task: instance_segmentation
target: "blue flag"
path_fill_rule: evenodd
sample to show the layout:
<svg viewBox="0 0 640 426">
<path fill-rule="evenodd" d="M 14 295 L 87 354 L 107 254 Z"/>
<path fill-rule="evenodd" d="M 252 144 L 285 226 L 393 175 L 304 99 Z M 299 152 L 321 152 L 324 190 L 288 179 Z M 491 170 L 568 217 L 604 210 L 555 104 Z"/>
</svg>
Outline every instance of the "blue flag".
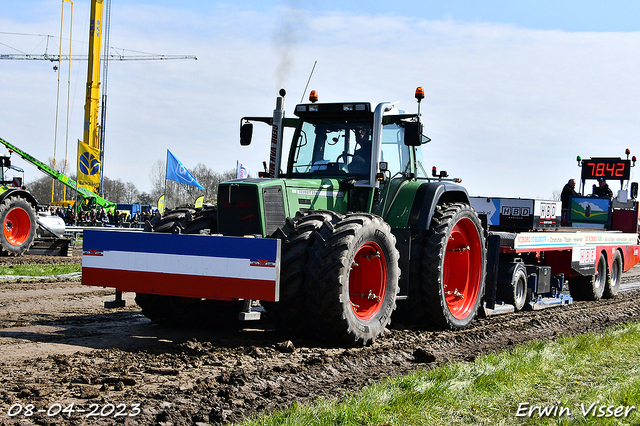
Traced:
<svg viewBox="0 0 640 426">
<path fill-rule="evenodd" d="M 198 187 L 200 190 L 204 190 L 205 188 L 201 186 L 182 163 L 167 149 L 167 156 L 166 179 L 189 185 Z"/>
</svg>

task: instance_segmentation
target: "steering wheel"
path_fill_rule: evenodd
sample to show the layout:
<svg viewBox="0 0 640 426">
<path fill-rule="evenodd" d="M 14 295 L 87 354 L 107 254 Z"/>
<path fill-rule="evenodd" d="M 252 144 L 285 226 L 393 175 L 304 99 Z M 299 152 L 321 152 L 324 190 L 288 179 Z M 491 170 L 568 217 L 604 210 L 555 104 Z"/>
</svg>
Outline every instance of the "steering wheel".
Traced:
<svg viewBox="0 0 640 426">
<path fill-rule="evenodd" d="M 339 163 L 340 158 L 343 158 L 344 156 L 344 163 L 346 163 L 348 159 L 348 157 L 354 157 L 354 154 L 353 154 L 346 152 L 342 152 L 336 159 L 336 163 Z"/>
</svg>

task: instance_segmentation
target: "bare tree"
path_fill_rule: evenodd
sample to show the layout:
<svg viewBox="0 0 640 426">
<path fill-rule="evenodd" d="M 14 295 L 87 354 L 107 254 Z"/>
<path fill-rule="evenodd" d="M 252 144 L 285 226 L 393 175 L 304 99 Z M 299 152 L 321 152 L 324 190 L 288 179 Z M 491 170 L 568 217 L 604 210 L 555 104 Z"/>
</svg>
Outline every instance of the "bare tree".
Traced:
<svg viewBox="0 0 640 426">
<path fill-rule="evenodd" d="M 149 176 L 151 183 L 151 193 L 149 194 L 153 200 L 157 200 L 161 195 L 165 193 L 165 179 L 166 173 L 165 164 L 165 160 L 160 159 L 153 164 L 149 174 Z"/>
<path fill-rule="evenodd" d="M 128 203 L 139 203 L 140 194 L 135 184 L 131 182 L 127 182 L 125 185 L 125 190 L 124 195 L 123 202 Z"/>
<path fill-rule="evenodd" d="M 75 200 L 76 196 L 76 193 L 61 182 L 47 175 L 41 174 L 43 175 L 37 175 L 30 179 L 28 175 L 25 178 L 25 188 L 35 197 L 39 204 L 44 205 L 49 204 L 53 201 L 54 204 L 64 200 Z M 46 164 L 53 169 L 53 159 L 49 158 Z M 75 174 L 68 176 L 74 180 L 76 179 Z"/>
<path fill-rule="evenodd" d="M 29 190 L 40 204 L 44 205 L 52 203 L 52 183 L 54 188 L 53 197 L 54 206 L 64 200 L 75 201 L 76 197 L 76 192 L 69 188 L 61 182 L 47 175 L 43 175 L 25 184 L 27 190 Z M 111 202 L 120 203 L 135 203 L 139 202 L 140 194 L 135 184 L 131 182 L 123 182 L 119 179 L 112 179 L 106 176 L 103 178 L 103 197 Z M 48 165 L 53 168 L 53 160 L 49 158 Z M 75 181 L 75 174 L 68 176 Z"/>
<path fill-rule="evenodd" d="M 138 197 L 138 202 L 141 204 L 155 205 L 156 200 L 154 200 L 150 194 L 146 192 L 141 192 Z"/>
<path fill-rule="evenodd" d="M 226 171 L 221 174 L 207 167 L 206 165 L 199 163 L 189 171 L 194 177 L 205 189 L 201 190 L 194 186 L 183 184 L 165 179 L 166 174 L 165 163 L 163 160 L 157 160 L 152 167 L 149 175 L 152 187 L 150 195 L 155 203 L 162 194 L 165 194 L 165 200 L 167 208 L 174 208 L 178 206 L 192 205 L 199 196 L 205 195 L 205 202 L 210 202 L 215 203 L 217 198 L 218 184 L 226 180 L 235 179 L 237 172 L 233 169 Z"/>
<path fill-rule="evenodd" d="M 166 206 L 173 208 L 179 206 L 192 205 L 199 196 L 204 195 L 205 202 L 216 203 L 217 199 L 218 185 L 222 182 L 236 178 L 236 170 L 232 169 L 219 173 L 200 163 L 189 171 L 205 189 L 201 190 L 194 186 L 187 185 L 165 179 L 166 171 L 165 160 L 157 160 L 153 165 L 150 171 L 149 176 L 151 183 L 151 191 L 141 193 L 133 182 L 124 182 L 119 179 L 112 179 L 105 176 L 103 180 L 103 197 L 111 202 L 120 203 L 138 203 L 155 205 L 161 195 L 165 194 Z M 44 175 L 39 178 L 28 182 L 27 187 L 41 204 L 50 204 L 53 178 Z M 54 191 L 54 204 L 64 199 L 75 200 L 76 194 L 59 181 L 55 180 Z M 49 162 L 52 166 L 53 160 L 49 158 Z"/>
</svg>

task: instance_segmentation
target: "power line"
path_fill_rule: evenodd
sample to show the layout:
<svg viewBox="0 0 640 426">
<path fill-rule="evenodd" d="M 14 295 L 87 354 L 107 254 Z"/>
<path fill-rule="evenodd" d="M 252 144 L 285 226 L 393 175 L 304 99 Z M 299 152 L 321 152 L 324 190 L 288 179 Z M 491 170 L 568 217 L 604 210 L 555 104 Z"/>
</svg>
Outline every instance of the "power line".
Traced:
<svg viewBox="0 0 640 426">
<path fill-rule="evenodd" d="M 123 52 L 122 54 L 112 53 L 108 55 L 108 60 L 113 61 L 138 60 L 169 60 L 190 59 L 197 60 L 196 55 L 167 55 L 139 52 L 135 54 L 128 55 Z M 47 60 L 53 62 L 71 60 L 88 60 L 88 55 L 66 55 L 50 54 L 44 53 L 46 54 L 0 54 L 0 60 Z M 105 59 L 104 55 L 101 59 Z"/>
<path fill-rule="evenodd" d="M 190 59 L 197 60 L 196 55 L 167 55 L 151 53 L 121 48 L 111 47 L 108 58 L 103 54 L 100 60 L 112 60 L 116 61 L 137 60 L 177 60 Z M 24 51 L 5 43 L 0 42 L 1 45 L 21 53 L 4 54 L 0 54 L 0 60 L 47 60 L 53 62 L 71 60 L 88 60 L 88 55 L 70 55 L 52 54 L 48 53 L 48 43 L 43 54 L 24 53 Z M 50 35 L 7 32 L 0 31 L 0 34 L 11 35 L 41 37 L 46 37 L 47 41 L 56 39 L 56 37 Z"/>
</svg>

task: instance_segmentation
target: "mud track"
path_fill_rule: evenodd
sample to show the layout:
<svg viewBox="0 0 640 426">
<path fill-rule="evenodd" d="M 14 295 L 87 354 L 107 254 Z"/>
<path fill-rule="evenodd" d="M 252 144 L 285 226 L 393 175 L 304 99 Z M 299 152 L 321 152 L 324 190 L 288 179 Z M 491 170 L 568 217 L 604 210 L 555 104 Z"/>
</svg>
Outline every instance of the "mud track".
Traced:
<svg viewBox="0 0 640 426">
<path fill-rule="evenodd" d="M 471 360 L 480 355 L 534 339 L 554 339 L 561 335 L 575 335 L 638 319 L 640 315 L 640 266 L 623 275 L 623 293 L 616 299 L 593 302 L 578 302 L 571 306 L 478 319 L 469 329 L 459 332 L 391 329 L 371 347 L 346 349 L 329 347 L 315 340 L 286 340 L 271 329 L 269 324 L 250 324 L 251 328 L 221 332 L 208 332 L 160 328 L 142 317 L 130 293 L 125 294 L 127 307 L 110 310 L 103 308 L 104 301 L 113 299 L 113 290 L 81 286 L 80 282 L 0 282 L 0 424 L 146 424 L 164 422 L 180 425 L 233 422 L 297 402 L 305 402 L 320 396 L 335 398 L 386 377 L 405 373 L 418 368 L 430 368 L 454 360 Z M 48 258 L 40 257 L 6 260 L 0 262 L 80 262 L 77 254 L 72 258 Z M 75 411 L 47 416 L 72 404 Z M 33 404 L 34 415 L 26 416 L 27 404 Z M 99 411 L 110 414 L 100 418 Z"/>
</svg>

